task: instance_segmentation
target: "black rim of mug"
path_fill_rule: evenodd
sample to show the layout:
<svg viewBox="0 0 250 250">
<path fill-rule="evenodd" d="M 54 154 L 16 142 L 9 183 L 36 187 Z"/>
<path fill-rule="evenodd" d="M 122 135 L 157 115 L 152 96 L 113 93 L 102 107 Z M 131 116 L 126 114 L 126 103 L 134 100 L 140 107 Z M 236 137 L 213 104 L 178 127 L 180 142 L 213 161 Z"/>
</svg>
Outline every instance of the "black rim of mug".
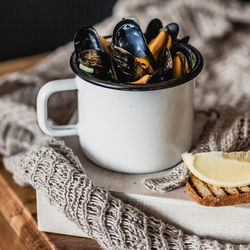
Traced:
<svg viewBox="0 0 250 250">
<path fill-rule="evenodd" d="M 183 84 L 189 82 L 197 76 L 201 71 L 203 67 L 203 58 L 200 52 L 194 47 L 190 45 L 189 46 L 189 47 L 196 57 L 196 64 L 192 71 L 185 75 L 181 77 L 176 79 L 172 79 L 167 81 L 163 81 L 158 83 L 138 84 L 126 83 L 119 83 L 103 80 L 90 76 L 79 69 L 76 54 L 77 53 L 73 52 L 70 59 L 70 64 L 73 71 L 77 76 L 86 81 L 95 85 L 111 89 L 127 91 L 143 91 L 156 90 L 168 88 L 172 88 Z"/>
</svg>

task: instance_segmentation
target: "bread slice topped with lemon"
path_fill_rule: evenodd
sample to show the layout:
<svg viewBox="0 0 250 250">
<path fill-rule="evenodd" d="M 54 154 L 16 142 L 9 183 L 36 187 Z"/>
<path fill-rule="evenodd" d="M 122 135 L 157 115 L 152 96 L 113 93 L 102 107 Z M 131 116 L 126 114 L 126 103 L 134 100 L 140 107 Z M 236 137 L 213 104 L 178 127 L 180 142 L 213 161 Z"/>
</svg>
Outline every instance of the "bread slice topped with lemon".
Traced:
<svg viewBox="0 0 250 250">
<path fill-rule="evenodd" d="M 250 202 L 250 151 L 246 152 L 234 152 L 230 153 L 218 152 L 197 153 L 197 154 L 186 153 L 182 155 L 183 160 L 186 165 L 192 174 L 186 185 L 187 190 L 190 196 L 197 202 L 202 205 L 211 206 L 222 206 L 243 203 Z"/>
</svg>

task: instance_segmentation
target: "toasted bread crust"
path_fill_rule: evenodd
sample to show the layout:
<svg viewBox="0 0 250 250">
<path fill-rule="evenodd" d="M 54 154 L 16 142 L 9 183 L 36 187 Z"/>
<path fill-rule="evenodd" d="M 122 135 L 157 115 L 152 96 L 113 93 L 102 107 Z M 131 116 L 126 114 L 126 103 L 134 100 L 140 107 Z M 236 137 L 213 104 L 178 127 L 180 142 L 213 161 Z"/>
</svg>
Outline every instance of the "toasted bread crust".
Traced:
<svg viewBox="0 0 250 250">
<path fill-rule="evenodd" d="M 245 186 L 240 188 L 227 188 L 215 187 L 211 185 L 209 185 L 199 179 L 193 175 L 191 175 L 191 176 L 187 182 L 186 187 L 187 190 L 192 199 L 194 200 L 198 203 L 205 206 L 223 206 L 232 205 L 250 202 L 250 188 L 249 186 Z M 216 188 L 217 192 L 213 192 L 212 188 Z"/>
</svg>

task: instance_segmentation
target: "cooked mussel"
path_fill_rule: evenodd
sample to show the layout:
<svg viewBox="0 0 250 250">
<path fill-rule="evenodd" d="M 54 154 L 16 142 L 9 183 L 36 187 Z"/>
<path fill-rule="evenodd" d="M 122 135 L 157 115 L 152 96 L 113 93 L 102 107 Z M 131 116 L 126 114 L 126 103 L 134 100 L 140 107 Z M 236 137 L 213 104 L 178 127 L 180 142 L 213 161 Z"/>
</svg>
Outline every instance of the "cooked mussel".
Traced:
<svg viewBox="0 0 250 250">
<path fill-rule="evenodd" d="M 162 65 L 162 80 L 166 81 L 172 79 L 173 77 L 173 60 L 172 56 L 170 52 L 170 50 L 166 49 L 165 53 L 164 54 Z"/>
<path fill-rule="evenodd" d="M 148 46 L 156 62 L 157 60 L 158 64 L 159 66 L 162 62 L 164 58 L 164 54 L 166 53 L 166 50 L 170 50 L 177 37 L 179 31 L 179 27 L 178 24 L 174 23 L 171 23 L 166 26 L 160 29 L 160 31 L 158 35 L 152 40 L 151 41 Z"/>
<path fill-rule="evenodd" d="M 112 61 L 113 67 L 112 69 L 116 72 L 113 72 L 113 75 L 115 75 L 115 80 L 119 80 L 121 82 L 132 82 L 137 80 L 148 73 L 149 73 L 147 70 L 137 58 L 127 51 L 122 48 L 116 46 L 112 44 L 110 47 L 110 49 L 112 56 Z"/>
<path fill-rule="evenodd" d="M 173 78 L 173 61 L 172 56 L 170 52 L 171 51 L 166 48 L 164 49 L 164 53 L 165 54 L 161 55 L 161 62 L 159 65 L 158 69 L 153 72 L 152 74 L 148 74 L 142 77 L 136 81 L 132 82 L 133 83 L 137 84 L 152 83 L 156 83 L 169 80 Z"/>
<path fill-rule="evenodd" d="M 195 64 L 194 58 L 190 49 L 188 45 L 186 44 L 176 44 L 178 45 L 174 48 L 173 49 L 173 74 L 174 78 L 178 78 L 190 72 L 194 66 Z"/>
<path fill-rule="evenodd" d="M 79 68 L 86 73 L 91 74 L 95 76 L 103 79 L 107 79 L 110 66 L 110 58 L 108 54 L 108 50 L 109 44 L 103 37 L 98 35 L 97 31 L 91 26 L 85 26 L 79 30 L 74 39 L 74 44 L 79 64 Z"/>
<path fill-rule="evenodd" d="M 112 36 L 112 43 L 110 44 L 104 37 L 100 36 L 92 26 L 84 26 L 76 35 L 74 39 L 75 50 L 80 69 L 86 73 L 93 75 L 99 78 L 116 82 L 131 83 L 135 84 L 156 83 L 163 81 L 167 81 L 174 78 L 178 78 L 190 72 L 196 63 L 196 58 L 193 53 L 188 44 L 189 40 L 189 35 L 178 40 L 179 26 L 175 23 L 171 23 L 163 27 L 162 22 L 156 18 L 150 21 L 146 29 L 145 34 L 143 34 L 137 22 L 131 19 L 124 19 L 115 26 Z"/>
<path fill-rule="evenodd" d="M 129 19 L 125 19 L 118 23 L 114 29 L 113 35 L 112 38 L 112 44 L 125 50 L 131 54 L 140 61 L 141 61 L 143 66 L 147 70 L 152 73 L 156 68 L 156 63 L 148 47 L 143 34 L 140 27 L 139 26 L 134 20 Z"/>
<path fill-rule="evenodd" d="M 153 19 L 149 22 L 149 23 L 147 27 L 144 35 L 146 40 L 147 44 L 149 44 L 151 40 L 152 40 L 157 36 L 160 31 L 160 30 L 163 26 L 162 22 L 157 18 Z"/>
<path fill-rule="evenodd" d="M 166 49 L 163 60 L 163 65 L 155 71 L 152 75 L 148 75 L 144 76 L 135 82 L 132 83 L 155 83 L 163 81 L 166 81 L 174 78 L 178 78 L 190 72 L 190 70 L 194 67 L 195 63 L 194 57 L 188 45 L 184 44 L 176 43 L 172 49 L 172 56 L 168 49 Z"/>
<path fill-rule="evenodd" d="M 146 74 L 136 81 L 130 83 L 137 84 L 157 83 L 158 83 L 162 81 L 166 81 L 172 79 L 173 77 L 173 66 L 172 57 L 169 51 L 170 50 L 166 50 L 164 61 L 163 65 L 156 70 L 151 74 Z"/>
<path fill-rule="evenodd" d="M 179 31 L 179 25 L 176 23 L 171 23 L 166 26 L 168 33 L 170 37 L 170 39 L 168 41 L 167 47 L 170 51 L 170 49 L 172 45 L 175 41 L 177 38 Z"/>
<path fill-rule="evenodd" d="M 188 43 L 190 39 L 190 37 L 188 36 L 184 36 L 184 37 L 180 39 L 176 39 L 176 43 L 181 44 L 181 43 L 184 44 L 188 44 Z"/>
</svg>

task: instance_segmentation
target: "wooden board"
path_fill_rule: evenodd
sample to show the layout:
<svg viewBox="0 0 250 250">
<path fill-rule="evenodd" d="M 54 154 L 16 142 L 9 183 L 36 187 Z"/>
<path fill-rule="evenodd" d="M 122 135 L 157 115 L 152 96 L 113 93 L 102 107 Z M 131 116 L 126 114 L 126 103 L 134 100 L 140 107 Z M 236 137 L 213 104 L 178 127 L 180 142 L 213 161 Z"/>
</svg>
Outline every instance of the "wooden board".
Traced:
<svg viewBox="0 0 250 250">
<path fill-rule="evenodd" d="M 0 172 L 0 212 L 5 219 L 21 240 L 28 249 L 62 249 L 66 250 L 75 249 L 101 249 L 96 241 L 92 240 L 93 239 L 79 237 L 67 236 L 56 234 L 39 232 L 37 228 L 36 218 L 37 214 L 36 209 L 36 202 L 35 191 L 31 186 L 22 187 L 18 186 L 13 180 L 11 174 L 7 172 L 1 163 Z M 0 233 L 0 241 L 5 240 Z M 10 234 L 15 233 L 10 230 Z M 21 247 L 16 249 L 22 249 Z"/>
<path fill-rule="evenodd" d="M 6 250 L 4 249 L 19 250 L 26 250 L 27 248 L 19 238 L 9 225 L 1 213 L 0 214 L 0 249 Z"/>
<path fill-rule="evenodd" d="M 18 186 L 12 179 L 12 175 L 5 170 L 1 158 L 0 159 L 0 250 L 12 250 L 19 249 L 17 250 L 30 249 L 61 249 L 65 250 L 82 249 L 101 249 L 97 242 L 91 239 L 79 237 L 67 236 L 57 234 L 38 232 L 36 219 L 37 215 L 36 206 L 36 196 L 35 191 L 31 186 L 23 187 Z M 16 71 L 23 70 L 33 65 L 49 54 L 47 52 L 39 55 L 4 62 L 0 62 L 0 75 Z"/>
</svg>

